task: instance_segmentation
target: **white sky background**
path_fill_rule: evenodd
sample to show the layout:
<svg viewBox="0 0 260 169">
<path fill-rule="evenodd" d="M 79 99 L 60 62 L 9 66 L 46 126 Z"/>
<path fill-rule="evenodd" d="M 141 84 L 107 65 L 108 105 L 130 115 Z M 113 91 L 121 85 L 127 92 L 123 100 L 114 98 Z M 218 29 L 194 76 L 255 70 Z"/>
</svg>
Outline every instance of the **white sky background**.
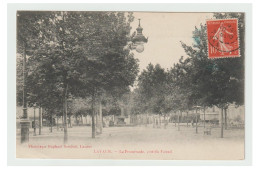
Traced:
<svg viewBox="0 0 260 169">
<path fill-rule="evenodd" d="M 155 64 L 159 64 L 166 69 L 172 67 L 174 63 L 177 63 L 181 56 L 186 56 L 185 52 L 181 45 L 180 41 L 192 46 L 193 41 L 192 36 L 192 32 L 195 28 L 195 26 L 199 27 L 201 23 L 204 24 L 206 23 L 206 19 L 211 19 L 213 15 L 212 13 L 160 13 L 134 12 L 134 16 L 135 18 L 131 25 L 132 27 L 132 32 L 134 32 L 138 26 L 138 19 L 141 18 L 141 26 L 143 29 L 143 35 L 148 38 L 149 36 L 148 43 L 144 44 L 144 52 L 140 53 L 133 51 L 135 58 L 138 58 L 140 62 L 139 63 L 140 72 L 147 67 L 149 63 Z"/>
</svg>

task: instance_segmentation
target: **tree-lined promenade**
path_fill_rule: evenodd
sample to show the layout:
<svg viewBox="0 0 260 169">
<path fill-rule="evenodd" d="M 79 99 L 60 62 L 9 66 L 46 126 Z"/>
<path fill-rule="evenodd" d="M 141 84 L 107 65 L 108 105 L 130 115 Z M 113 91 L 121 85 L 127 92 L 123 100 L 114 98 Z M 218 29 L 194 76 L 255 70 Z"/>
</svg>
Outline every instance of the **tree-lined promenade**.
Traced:
<svg viewBox="0 0 260 169">
<path fill-rule="evenodd" d="M 137 61 L 129 51 L 123 47 L 127 45 L 127 36 L 130 32 L 130 23 L 133 19 L 131 12 L 127 15 L 122 12 L 21 12 L 17 12 L 17 22 L 18 30 L 17 35 L 18 41 L 18 53 L 28 57 L 27 61 L 26 82 L 26 90 L 25 94 L 28 101 L 29 106 L 34 104 L 47 110 L 51 116 L 55 113 L 62 112 L 64 120 L 64 140 L 66 143 L 67 137 L 67 125 L 68 105 L 67 99 L 78 97 L 91 100 L 91 108 L 94 123 L 94 107 L 97 102 L 101 102 L 105 94 L 112 99 L 115 98 L 119 99 L 123 93 L 129 91 L 129 87 L 134 81 L 138 71 Z M 21 101 L 21 90 L 18 82 L 18 101 Z M 95 125 L 93 125 L 93 130 L 92 137 L 95 138 Z M 19 64 L 18 67 L 18 80 L 23 77 L 19 75 Z"/>
<path fill-rule="evenodd" d="M 143 114 L 153 114 L 166 117 L 170 112 L 187 113 L 191 110 L 203 109 L 214 106 L 221 108 L 221 137 L 223 137 L 223 124 L 229 104 L 244 105 L 244 15 L 234 13 L 230 14 L 215 14 L 214 18 L 239 18 L 240 49 L 241 57 L 237 58 L 227 58 L 214 60 L 208 59 L 207 50 L 206 26 L 202 25 L 194 30 L 193 35 L 194 42 L 193 46 L 188 46 L 184 42 L 180 43 L 188 56 L 180 56 L 179 62 L 174 64 L 171 68 L 166 70 L 159 65 L 150 64 L 139 74 L 138 61 L 128 46 L 130 40 L 131 23 L 134 19 L 133 14 L 125 12 L 66 12 L 62 11 L 48 12 L 18 11 L 17 16 L 17 104 L 24 107 L 24 119 L 28 118 L 26 112 L 27 106 L 40 108 L 52 122 L 54 117 L 62 117 L 65 144 L 68 140 L 68 127 L 71 116 L 88 115 L 92 116 L 91 137 L 95 138 L 97 133 L 102 134 L 103 116 L 112 115 L 122 115 L 127 111 L 134 115 Z M 137 86 L 132 92 L 130 88 L 136 82 Z"/>
<path fill-rule="evenodd" d="M 205 111 L 206 108 L 216 106 L 221 109 L 221 118 L 220 122 L 221 130 L 221 137 L 223 137 L 224 124 L 227 120 L 227 109 L 230 104 L 243 105 L 244 103 L 244 30 L 244 15 L 235 13 L 223 14 L 215 13 L 214 17 L 218 19 L 233 18 L 238 18 L 239 22 L 240 50 L 241 56 L 238 58 L 208 59 L 206 25 L 201 25 L 198 29 L 196 26 L 193 35 L 194 42 L 193 46 L 189 46 L 182 42 L 181 43 L 187 56 L 181 57 L 178 63 L 174 64 L 172 68 L 165 70 L 159 64 L 155 65 L 149 64 L 146 70 L 144 70 L 138 78 L 138 88 L 133 92 L 135 105 L 133 110 L 137 113 L 152 112 L 164 116 L 173 110 L 178 114 L 183 113 L 187 113 L 193 109 L 201 109 Z M 197 121 L 199 117 L 195 117 L 195 121 Z"/>
</svg>

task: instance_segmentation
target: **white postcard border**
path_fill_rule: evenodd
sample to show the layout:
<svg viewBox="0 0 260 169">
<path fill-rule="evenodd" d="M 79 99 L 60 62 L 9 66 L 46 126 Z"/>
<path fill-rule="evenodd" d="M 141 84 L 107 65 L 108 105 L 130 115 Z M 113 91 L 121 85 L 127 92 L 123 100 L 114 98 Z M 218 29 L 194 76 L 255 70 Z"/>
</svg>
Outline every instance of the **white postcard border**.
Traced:
<svg viewBox="0 0 260 169">
<path fill-rule="evenodd" d="M 35 165 L 70 166 L 74 166 L 95 165 L 102 166 L 109 165 L 120 166 L 124 165 L 139 166 L 167 166 L 171 165 L 180 166 L 195 166 L 193 165 L 204 166 L 213 165 L 217 166 L 250 165 L 252 164 L 252 87 L 252 33 L 252 4 L 40 4 L 30 4 L 8 4 L 7 8 L 8 15 L 7 22 L 8 30 L 7 35 L 8 39 L 7 43 L 8 47 L 7 51 L 8 85 L 8 95 L 7 99 L 8 103 L 7 110 L 8 110 L 7 121 L 8 128 L 7 132 L 8 142 L 7 152 L 8 161 L 8 165 L 15 166 L 27 165 L 31 166 Z M 109 160 L 63 159 L 65 160 L 57 159 L 18 159 L 15 157 L 16 153 L 16 129 L 15 125 L 16 113 L 16 59 L 16 10 L 56 10 L 91 11 L 133 11 L 156 12 L 245 12 L 246 29 L 245 36 L 245 56 L 246 54 L 245 63 L 245 160 L 228 161 L 222 160 L 145 160 Z"/>
</svg>

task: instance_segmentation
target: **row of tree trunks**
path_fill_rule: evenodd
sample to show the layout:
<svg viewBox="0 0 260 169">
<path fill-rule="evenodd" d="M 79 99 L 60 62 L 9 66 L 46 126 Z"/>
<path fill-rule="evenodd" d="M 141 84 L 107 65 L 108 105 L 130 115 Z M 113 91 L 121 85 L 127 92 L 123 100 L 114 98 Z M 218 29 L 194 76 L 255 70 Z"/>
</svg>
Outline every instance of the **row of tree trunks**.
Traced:
<svg viewBox="0 0 260 169">
<path fill-rule="evenodd" d="M 103 119 L 102 112 L 102 105 L 100 101 L 99 104 L 99 113 L 96 113 L 96 111 L 94 111 L 94 115 L 92 119 L 92 138 L 95 138 L 96 133 L 102 133 L 103 123 L 102 124 Z M 221 111 L 221 138 L 223 138 L 223 133 L 224 125 L 226 130 L 227 128 L 227 108 L 222 108 Z M 64 126 L 64 142 L 66 142 L 65 140 L 67 136 L 66 125 L 67 127 L 67 120 L 63 120 L 67 118 L 62 118 Z M 182 112 L 180 110 L 178 113 L 178 130 L 180 130 L 180 117 L 182 116 Z M 196 133 L 198 133 L 198 124 L 197 109 L 196 112 Z M 160 121 L 161 116 L 159 114 L 159 119 L 157 122 L 160 127 L 161 125 L 161 119 Z M 52 131 L 53 122 L 52 117 L 52 112 L 51 114 L 51 133 Z M 65 116 L 67 113 L 67 105 L 66 107 L 67 102 L 65 102 Z M 204 109 L 204 129 L 205 127 L 205 107 Z M 41 125 L 39 125 L 39 134 L 41 134 Z M 82 123 L 83 125 L 83 119 L 81 116 Z M 93 136 L 93 128 L 95 132 Z M 39 115 L 41 110 L 42 109 L 39 109 Z M 175 121 L 175 127 L 176 125 L 176 119 Z M 70 126 L 72 125 L 70 120 Z M 164 117 L 164 122 L 165 120 L 165 115 Z M 58 116 L 57 118 L 57 123 L 58 121 Z M 58 127 L 58 122 L 57 124 L 57 129 Z M 187 111 L 187 115 L 188 117 L 188 113 Z M 93 120 L 94 118 L 94 122 L 93 124 Z M 155 120 L 154 118 L 154 122 L 156 122 Z M 188 127 L 188 123 L 187 121 L 187 125 Z M 94 104 L 93 107 L 94 109 Z M 224 118 L 223 116 L 224 113 Z M 40 115 L 39 118 L 41 117 Z M 96 125 L 95 123 L 96 120 Z M 70 117 L 71 119 L 71 116 Z"/>
<path fill-rule="evenodd" d="M 175 120 L 175 128 L 176 126 L 176 120 L 178 123 L 178 131 L 180 131 L 180 123 L 182 115 L 182 111 L 178 111 L 180 112 L 176 113 L 177 115 L 177 121 L 175 118 L 174 122 Z M 196 114 L 195 119 L 196 127 L 195 125 L 196 129 L 196 133 L 198 133 L 198 121 L 197 108 L 196 111 L 195 116 Z M 187 124 L 186 124 L 188 128 L 189 124 L 188 119 L 187 121 Z M 188 114 L 189 112 L 187 111 L 186 113 L 188 118 Z"/>
<path fill-rule="evenodd" d="M 221 118 L 220 122 L 221 130 L 221 138 L 225 137 L 224 136 L 224 129 L 227 130 L 227 107 L 223 107 L 225 108 L 221 108 Z M 180 110 L 177 115 L 177 121 L 176 119 L 174 120 L 175 126 L 176 128 L 177 126 L 177 122 L 178 124 L 178 131 L 180 131 L 180 117 L 182 117 L 182 113 Z M 196 133 L 198 133 L 198 111 L 196 108 L 196 115 L 195 119 L 196 125 Z M 203 118 L 204 128 L 206 128 L 206 120 L 205 116 L 206 112 L 206 107 L 204 107 L 203 110 L 204 117 Z M 154 123 L 155 124 L 157 123 L 157 119 L 155 117 L 153 121 Z M 187 112 L 187 116 L 188 118 L 188 113 L 189 113 L 187 110 L 186 114 Z M 189 124 L 188 125 L 188 120 L 187 123 L 187 128 Z M 165 115 L 164 117 L 164 122 L 165 120 Z M 159 114 L 159 119 L 160 119 L 160 115 Z M 161 123 L 159 122 L 160 120 L 159 120 L 158 123 Z M 155 128 L 155 125 L 154 126 Z"/>
<path fill-rule="evenodd" d="M 67 124 L 69 128 L 72 128 L 73 126 L 72 120 L 71 116 L 72 118 L 71 114 L 68 118 L 70 118 L 68 120 L 68 124 Z M 59 116 L 56 116 L 57 122 L 56 123 L 57 131 L 58 131 L 60 126 L 58 125 L 60 125 L 59 122 Z M 84 124 L 83 115 L 80 116 L 81 124 Z M 64 120 L 64 118 L 65 117 L 61 116 L 62 120 L 62 126 L 64 126 L 64 122 L 63 124 Z M 77 125 L 79 126 L 78 120 L 78 116 L 74 117 L 76 118 Z M 87 117 L 85 117 L 85 121 L 87 121 Z M 54 126 L 52 121 L 52 128 Z"/>
<path fill-rule="evenodd" d="M 158 128 L 159 127 L 160 129 L 161 125 L 161 118 L 159 114 L 159 117 L 153 117 L 153 128 L 156 128 L 154 127 Z M 147 121 L 149 120 L 145 120 Z M 146 123 L 147 123 L 148 122 L 146 122 Z"/>
</svg>

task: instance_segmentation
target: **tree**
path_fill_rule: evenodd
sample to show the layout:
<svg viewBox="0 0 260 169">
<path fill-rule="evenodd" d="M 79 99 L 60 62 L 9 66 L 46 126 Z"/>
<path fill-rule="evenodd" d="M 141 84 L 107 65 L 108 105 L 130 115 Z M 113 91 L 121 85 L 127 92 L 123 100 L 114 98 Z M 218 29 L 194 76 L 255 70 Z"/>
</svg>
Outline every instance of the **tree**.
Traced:
<svg viewBox="0 0 260 169">
<path fill-rule="evenodd" d="M 167 75 L 166 71 L 158 64 L 155 65 L 149 64 L 146 69 L 140 75 L 138 79 L 138 87 L 134 92 L 134 101 L 132 111 L 136 113 L 137 114 L 146 114 L 148 113 L 159 114 L 159 118 L 162 115 L 166 116 L 170 109 L 168 107 L 166 100 L 166 93 Z"/>
<path fill-rule="evenodd" d="M 40 33 L 39 24 L 37 23 L 40 19 L 45 17 L 45 15 L 37 12 L 33 12 L 19 11 L 17 13 L 17 84 L 17 104 L 20 105 L 23 103 L 24 111 L 23 115 L 25 119 L 26 117 L 27 119 L 27 99 L 28 95 L 27 95 L 29 87 L 28 88 L 27 83 L 28 67 L 31 65 L 27 66 L 26 63 L 28 58 L 29 57 L 27 56 L 32 54 L 32 50 L 36 49 L 39 42 L 38 38 Z"/>
<path fill-rule="evenodd" d="M 138 68 L 137 61 L 130 52 L 124 48 L 127 44 L 129 34 L 131 29 L 130 24 L 133 19 L 131 12 L 127 15 L 122 12 L 42 12 L 34 13 L 26 12 L 26 16 L 34 18 L 37 13 L 42 16 L 33 20 L 33 24 L 27 24 L 28 27 L 36 25 L 37 31 L 37 38 L 41 40 L 36 41 L 35 49 L 30 54 L 30 58 L 27 63 L 32 65 L 28 79 L 30 79 L 28 85 L 28 89 L 32 95 L 31 103 L 36 102 L 40 105 L 46 107 L 50 107 L 61 104 L 63 108 L 64 128 L 64 142 L 67 143 L 67 100 L 69 95 L 85 98 L 91 96 L 92 98 L 92 117 L 94 120 L 94 110 L 96 98 L 106 91 L 114 91 L 114 93 L 123 92 L 132 85 L 138 72 Z M 18 27 L 20 32 L 24 30 Z M 95 130 L 93 125 L 93 131 Z"/>
<path fill-rule="evenodd" d="M 192 108 L 194 104 L 191 96 L 192 92 L 192 83 L 190 83 L 192 73 L 192 66 L 189 58 L 184 60 L 182 56 L 179 61 L 179 63 L 174 64 L 174 66 L 169 70 L 168 77 L 169 78 L 167 88 L 167 96 L 170 107 L 170 109 L 174 109 L 176 111 L 174 112 L 179 111 L 178 116 L 178 123 L 179 125 L 180 119 L 182 116 L 182 112 L 186 111 L 188 116 L 188 110 Z M 178 131 L 179 129 L 180 131 L 180 126 L 178 125 Z"/>
<path fill-rule="evenodd" d="M 123 93 L 129 91 L 129 86 L 133 84 L 138 72 L 138 68 L 137 61 L 130 52 L 124 48 L 127 44 L 130 33 L 130 22 L 132 22 L 133 18 L 131 14 L 126 17 L 123 12 L 107 12 L 103 13 L 99 12 L 98 13 L 94 13 L 93 22 L 97 24 L 94 27 L 95 32 L 92 34 L 97 35 L 89 38 L 88 41 L 84 42 L 84 46 L 88 46 L 87 52 L 86 54 L 88 59 L 83 62 L 79 62 L 82 64 L 79 71 L 80 73 L 80 78 L 79 82 L 77 86 L 72 86 L 75 94 L 83 98 L 90 95 L 92 98 L 92 113 L 93 111 L 92 120 L 92 137 L 95 138 L 94 113 L 95 113 L 94 109 L 96 100 L 100 101 L 103 99 L 99 98 L 105 93 L 107 93 L 119 98 L 121 97 Z M 96 41 L 94 45 L 88 44 L 92 41 Z"/>
<path fill-rule="evenodd" d="M 182 43 L 184 49 L 190 60 L 192 67 L 191 77 L 186 83 L 192 84 L 191 88 L 192 92 L 190 98 L 194 104 L 205 106 L 209 106 L 216 105 L 223 110 L 224 109 L 226 110 L 228 103 L 234 103 L 239 105 L 243 104 L 244 94 L 244 14 L 229 13 L 223 14 L 215 13 L 215 18 L 228 18 L 230 17 L 239 19 L 240 43 L 241 57 L 237 58 L 228 58 L 218 59 L 212 60 L 207 58 L 207 45 L 206 26 L 201 25 L 199 29 L 195 27 L 195 31 L 193 32 L 195 43 L 192 47 Z M 221 124 L 221 137 L 223 137 L 223 118 Z"/>
</svg>

